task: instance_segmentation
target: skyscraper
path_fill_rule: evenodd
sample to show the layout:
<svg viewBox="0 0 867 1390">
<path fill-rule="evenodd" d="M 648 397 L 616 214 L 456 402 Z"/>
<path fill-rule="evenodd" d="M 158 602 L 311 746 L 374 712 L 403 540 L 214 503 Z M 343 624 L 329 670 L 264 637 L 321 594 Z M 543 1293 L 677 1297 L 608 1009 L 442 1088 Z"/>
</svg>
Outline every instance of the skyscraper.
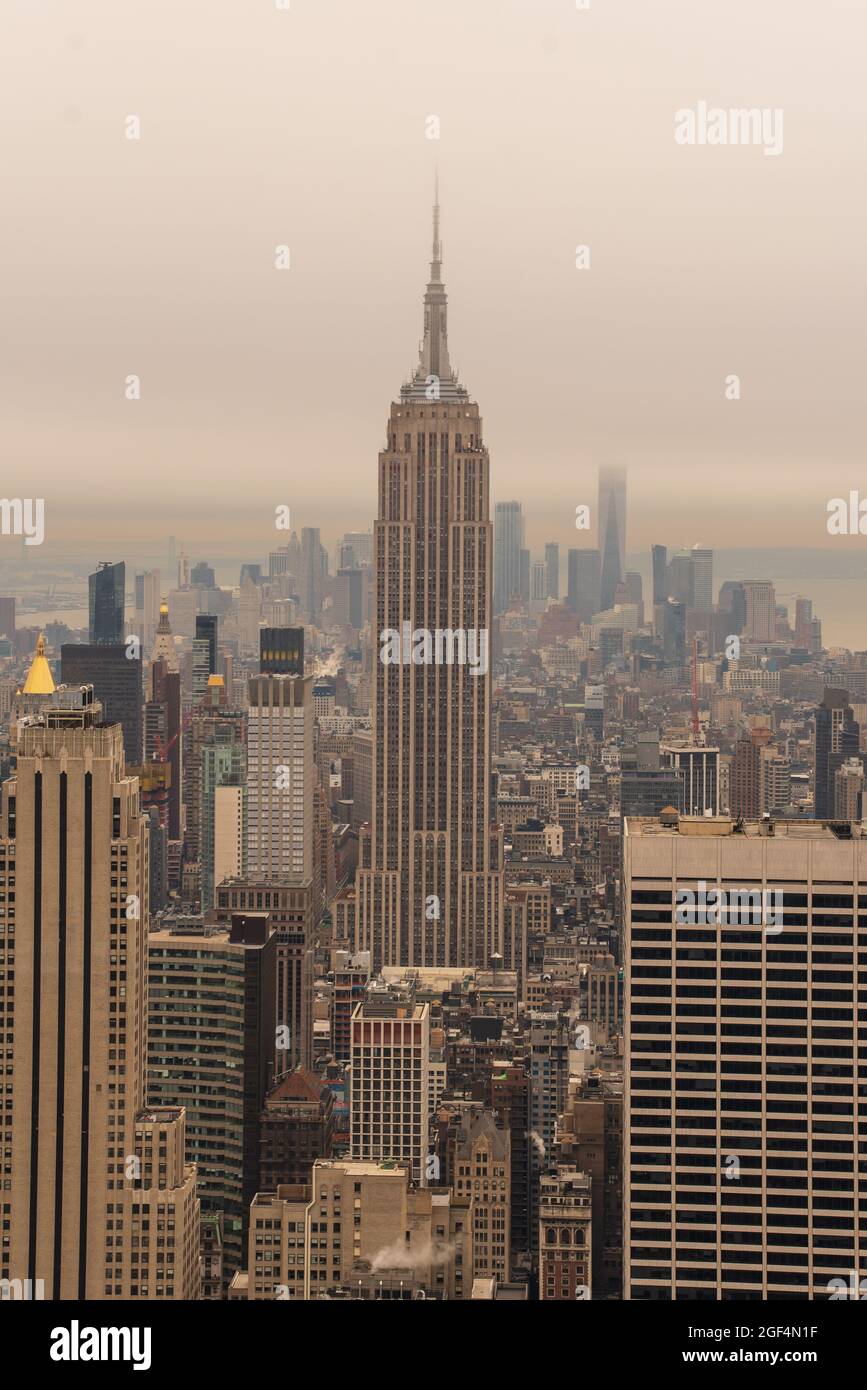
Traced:
<svg viewBox="0 0 867 1390">
<path fill-rule="evenodd" d="M 101 562 L 96 572 L 90 575 L 88 583 L 89 611 L 89 642 L 93 644 L 120 643 L 124 639 L 125 564 L 121 562 L 116 564 Z"/>
<path fill-rule="evenodd" d="M 69 692 L 66 705 L 54 705 L 20 730 L 16 776 L 4 784 L 0 837 L 0 877 L 3 905 L 0 915 L 0 989 L 16 1009 L 8 1008 L 0 1050 L 6 1076 L 2 1173 L 4 1237 L 0 1251 L 0 1278 L 41 1280 L 47 1299 L 194 1298 L 198 1296 L 198 1207 L 193 1170 L 184 1165 L 182 1111 L 154 1115 L 142 1110 L 145 1097 L 145 1016 L 148 897 L 147 819 L 140 813 L 137 780 L 124 774 L 121 729 L 101 722 L 102 711 L 87 689 Z M 147 1251 L 133 1234 L 141 1205 L 152 1234 Z M 155 1167 L 150 1161 L 153 1139 L 172 1149 L 171 1163 Z M 172 1240 L 166 1245 L 165 1214 L 172 1207 Z"/>
<path fill-rule="evenodd" d="M 703 612 L 710 612 L 713 607 L 713 550 L 695 545 L 691 552 L 693 576 L 693 591 L 692 606 Z"/>
<path fill-rule="evenodd" d="M 374 964 L 462 964 L 486 962 L 501 945 L 503 914 L 502 837 L 492 825 L 490 758 L 491 673 L 489 659 L 493 533 L 489 516 L 489 461 L 479 411 L 450 366 L 447 338 L 447 298 L 442 280 L 438 203 L 434 209 L 433 254 L 425 298 L 424 335 L 418 367 L 391 408 L 385 446 L 379 456 L 379 512 L 374 529 L 375 613 L 372 712 L 373 741 L 372 818 L 360 837 L 360 863 L 357 880 L 357 948 L 370 950 Z M 421 632 L 420 660 L 406 659 L 404 639 Z M 389 634 L 397 632 L 402 640 L 400 656 L 394 660 Z M 470 647 L 479 659 L 470 665 Z"/>
<path fill-rule="evenodd" d="M 313 792 L 315 769 L 313 750 L 313 677 L 281 675 L 259 675 L 249 681 L 247 738 L 248 752 L 248 830 L 247 871 L 250 877 L 302 883 L 313 879 Z"/>
<path fill-rule="evenodd" d="M 652 562 L 652 577 L 653 603 L 654 607 L 664 602 L 668 596 L 667 581 L 667 547 L 659 544 L 651 546 Z"/>
<path fill-rule="evenodd" d="M 854 718 L 847 689 L 825 688 L 822 704 L 815 712 L 814 806 L 817 819 L 833 819 L 835 812 L 835 774 L 843 763 L 859 755 L 860 727 Z"/>
<path fill-rule="evenodd" d="M 617 587 L 625 575 L 626 508 L 626 471 L 620 466 L 606 465 L 599 468 L 598 483 L 598 540 L 602 557 L 600 602 L 603 611 L 613 607 Z"/>
<path fill-rule="evenodd" d="M 259 1152 L 259 1116 L 273 1075 L 275 999 L 275 940 L 266 911 L 233 914 L 228 929 L 186 930 L 182 927 L 151 932 L 145 941 L 149 957 L 148 1027 L 149 1093 L 158 1104 L 186 1106 L 189 1153 L 197 1165 L 202 1211 L 223 1212 L 226 1259 L 224 1269 L 227 1278 L 242 1264 L 249 1208 L 258 1184 Z"/>
<path fill-rule="evenodd" d="M 817 821 L 734 822 L 724 817 L 699 821 L 626 821 L 624 841 L 624 960 L 627 1004 L 624 1088 L 624 1298 L 629 1300 L 822 1299 L 859 1264 L 859 1214 L 858 983 L 853 954 L 859 881 L 867 881 L 867 844 L 856 825 L 846 838 Z"/>
<path fill-rule="evenodd" d="M 775 637 L 776 621 L 776 606 L 774 585 L 769 582 L 759 581 L 743 581 L 746 609 L 744 637 L 747 642 L 764 643 L 773 642 Z"/>
<path fill-rule="evenodd" d="M 263 675 L 284 674 L 304 676 L 304 627 L 278 627 L 264 626 L 260 630 L 259 670 Z"/>
<path fill-rule="evenodd" d="M 140 638 L 144 649 L 149 651 L 154 640 L 160 613 L 161 579 L 160 570 L 149 570 L 135 574 L 135 632 Z"/>
<path fill-rule="evenodd" d="M 593 615 L 600 610 L 601 557 L 599 549 L 586 549 L 570 548 L 567 557 L 567 572 L 568 576 L 567 603 L 582 623 L 588 623 Z"/>
<path fill-rule="evenodd" d="M 555 543 L 547 543 L 545 547 L 545 561 L 547 572 L 547 596 L 556 599 L 560 598 L 560 558 L 559 545 Z"/>
<path fill-rule="evenodd" d="M 521 580 L 520 567 L 520 558 L 523 547 L 524 527 L 521 504 L 517 501 L 499 502 L 495 505 L 494 538 L 494 613 L 499 614 L 507 610 L 512 596 L 520 593 Z"/>
<path fill-rule="evenodd" d="M 64 685 L 92 684 L 95 698 L 102 705 L 106 721 L 120 724 L 123 731 L 124 754 L 129 764 L 141 763 L 143 722 L 142 659 L 141 653 L 123 643 L 106 641 L 88 644 L 64 644 L 61 648 L 61 680 Z"/>
</svg>

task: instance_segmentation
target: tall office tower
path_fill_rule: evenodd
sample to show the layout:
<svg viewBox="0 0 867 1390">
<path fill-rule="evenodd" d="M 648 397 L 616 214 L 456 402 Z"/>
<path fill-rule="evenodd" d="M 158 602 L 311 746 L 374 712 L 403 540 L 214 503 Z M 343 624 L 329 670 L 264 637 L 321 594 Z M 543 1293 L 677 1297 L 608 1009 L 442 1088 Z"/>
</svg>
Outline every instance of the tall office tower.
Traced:
<svg viewBox="0 0 867 1390">
<path fill-rule="evenodd" d="M 2 596 L 0 600 L 0 635 L 13 640 L 16 632 L 16 601 L 15 597 Z"/>
<path fill-rule="evenodd" d="M 520 593 L 521 581 L 521 556 L 524 540 L 524 525 L 521 503 L 517 501 L 497 502 L 494 511 L 494 586 L 493 613 L 499 614 L 508 610 L 512 598 Z"/>
<path fill-rule="evenodd" d="M 159 570 L 149 570 L 135 574 L 135 633 L 139 636 L 144 649 L 149 652 L 154 641 L 160 614 L 161 578 Z"/>
<path fill-rule="evenodd" d="M 770 582 L 758 581 L 744 581 L 742 586 L 744 591 L 746 607 L 744 637 L 746 641 L 759 643 L 774 642 L 776 635 L 776 603 L 774 586 Z"/>
<path fill-rule="evenodd" d="M 371 950 L 374 965 L 458 965 L 488 962 L 502 935 L 503 905 L 502 836 L 492 824 L 490 741 L 491 672 L 489 647 L 492 531 L 489 515 L 489 455 L 482 441 L 480 414 L 449 365 L 445 292 L 441 277 L 438 205 L 434 210 L 434 238 L 431 276 L 425 296 L 424 337 L 418 370 L 391 408 L 386 445 L 379 455 L 379 515 L 375 523 L 375 651 L 372 699 L 373 754 L 372 821 L 359 840 L 357 948 Z M 421 661 L 393 657 L 389 632 L 408 638 L 422 630 Z M 469 665 L 470 645 L 485 658 Z M 467 643 L 462 660 L 455 633 Z"/>
<path fill-rule="evenodd" d="M 259 675 L 249 680 L 247 741 L 248 745 L 248 829 L 247 870 L 250 877 L 301 884 L 314 879 L 314 818 L 313 799 L 315 772 L 313 749 L 314 712 L 313 703 L 313 677 L 282 675 Z"/>
<path fill-rule="evenodd" d="M 269 581 L 272 581 L 279 576 L 289 572 L 289 556 L 287 548 L 285 546 L 269 553 Z"/>
<path fill-rule="evenodd" d="M 667 575 L 667 547 L 662 545 L 653 545 L 651 549 L 652 565 L 652 590 L 654 607 L 665 602 L 668 596 Z"/>
<path fill-rule="evenodd" d="M 321 619 L 325 580 L 328 573 L 327 553 L 320 540 L 319 528 L 301 528 L 301 556 L 299 582 L 302 616 L 310 623 L 318 625 Z"/>
<path fill-rule="evenodd" d="M 529 605 L 531 593 L 531 562 L 529 549 L 522 549 L 519 558 L 519 595 L 521 603 L 525 608 Z"/>
<path fill-rule="evenodd" d="M 511 1188 L 510 1135 L 508 1129 L 498 1127 L 492 1114 L 480 1108 L 474 1110 L 464 1110 L 454 1136 L 454 1162 L 452 1187 L 458 1198 L 466 1198 L 472 1206 L 474 1223 L 473 1278 L 494 1278 L 501 1282 L 508 1282 L 510 1267 L 510 1192 Z"/>
<path fill-rule="evenodd" d="M 789 758 L 779 753 L 774 748 L 763 748 L 761 764 L 762 793 L 761 800 L 763 813 L 785 810 L 791 803 L 791 764 Z"/>
<path fill-rule="evenodd" d="M 232 915 L 230 928 L 181 928 L 152 931 L 148 937 L 148 1094 L 156 1106 L 185 1106 L 188 1156 L 197 1163 L 197 1182 L 202 1211 L 223 1213 L 226 1280 L 242 1265 L 250 1203 L 257 1189 L 259 1164 L 259 1117 L 273 1076 L 275 985 L 275 945 L 266 911 Z"/>
<path fill-rule="evenodd" d="M 95 698 L 102 705 L 106 723 L 120 723 L 123 731 L 124 753 L 127 763 L 141 764 L 143 739 L 142 655 L 122 642 L 91 644 L 64 644 L 61 648 L 61 680 L 64 685 L 92 684 Z"/>
<path fill-rule="evenodd" d="M 592 1257 L 593 1232 L 591 1178 L 587 1172 L 580 1172 L 560 1164 L 554 1171 L 542 1175 L 540 1179 L 540 1203 L 538 1225 L 539 1301 L 572 1301 L 590 1298 L 593 1278 Z"/>
<path fill-rule="evenodd" d="M 570 548 L 567 557 L 567 603 L 581 623 L 589 623 L 593 615 L 600 610 L 601 559 L 599 550 Z"/>
<path fill-rule="evenodd" d="M 665 661 L 671 665 L 682 666 L 686 663 L 686 621 L 687 605 L 671 595 L 657 611 L 661 621 L 661 637 Z"/>
<path fill-rule="evenodd" d="M 248 877 L 218 881 L 216 889 L 216 918 L 228 924 L 234 914 L 262 908 L 269 914 L 274 933 L 276 956 L 276 1011 L 273 1054 L 275 1076 L 295 1067 L 311 1067 L 313 1060 L 313 989 L 314 967 L 313 953 L 314 933 L 319 919 L 315 910 L 312 881 L 300 884 L 282 883 Z"/>
<path fill-rule="evenodd" d="M 835 826 L 803 821 L 747 822 L 740 831 L 730 819 L 669 823 L 627 820 L 624 844 L 625 967 L 628 1007 L 625 1031 L 624 1142 L 624 1299 L 826 1299 L 830 1282 L 862 1267 L 858 1231 L 863 1222 L 858 1130 L 858 983 L 854 959 L 859 883 L 867 881 L 867 842 L 856 825 L 841 835 Z M 726 892 L 722 919 L 697 896 L 703 885 Z M 782 904 L 766 898 L 766 926 L 762 925 L 761 893 L 782 894 Z"/>
<path fill-rule="evenodd" d="M 682 774 L 678 768 L 670 766 L 661 767 L 658 737 L 654 741 L 654 756 L 650 762 L 623 749 L 621 756 L 620 807 L 621 816 L 653 815 L 670 806 L 679 811 L 683 809 L 684 788 Z"/>
<path fill-rule="evenodd" d="M 331 1159 L 334 1143 L 334 1091 L 312 1071 L 302 1068 L 287 1072 L 277 1080 L 266 1096 L 260 1123 L 259 1191 L 275 1191 L 280 1184 L 305 1184 L 309 1183 L 314 1161 Z"/>
<path fill-rule="evenodd" d="M 534 1236 L 539 1218 L 539 1179 L 552 1160 L 556 1118 L 565 1108 L 568 1091 L 569 1068 L 569 1025 L 567 1017 L 563 1013 L 538 1011 L 527 1013 L 526 1039 L 530 1077 L 530 1128 L 529 1225 L 531 1245 L 535 1252 Z"/>
<path fill-rule="evenodd" d="M 859 756 L 860 727 L 854 718 L 847 689 L 825 688 L 822 704 L 815 712 L 814 806 L 817 819 L 831 819 L 834 815 L 834 776 L 839 767 L 848 759 Z"/>
<path fill-rule="evenodd" d="M 167 827 L 169 841 L 180 842 L 182 830 L 183 750 L 181 679 L 179 672 L 171 669 L 164 660 L 153 660 L 149 672 L 150 694 L 145 706 L 145 761 L 164 761 L 169 765 Z"/>
<path fill-rule="evenodd" d="M 513 1265 L 529 1255 L 530 1240 L 529 1229 L 529 1205 L 530 1133 L 529 1115 L 530 1081 L 522 1060 L 503 1060 L 493 1066 L 487 1080 L 486 1105 L 496 1113 L 510 1140 L 510 1252 Z"/>
<path fill-rule="evenodd" d="M 556 599 L 560 598 L 560 562 L 559 545 L 555 543 L 545 543 L 545 562 L 547 578 L 547 596 Z"/>
<path fill-rule="evenodd" d="M 594 1070 L 570 1077 L 566 1111 L 558 1118 L 554 1150 L 554 1170 L 564 1166 L 571 1171 L 588 1174 L 591 1184 L 592 1230 L 592 1296 L 621 1298 L 623 1259 L 623 1079 L 621 1073 L 607 1074 Z"/>
<path fill-rule="evenodd" d="M 334 956 L 334 976 L 331 1015 L 331 1051 L 335 1059 L 342 1064 L 348 1063 L 351 1056 L 351 1019 L 356 1006 L 362 1002 L 370 976 L 370 952 L 353 953 L 339 949 Z"/>
<path fill-rule="evenodd" d="M 227 877 L 243 877 L 245 868 L 246 834 L 245 796 L 246 750 L 244 743 L 236 737 L 226 742 L 208 743 L 202 748 L 201 771 L 201 907 L 203 912 L 209 912 L 215 904 L 215 885 Z"/>
<path fill-rule="evenodd" d="M 796 603 L 794 632 L 795 630 L 795 644 L 809 651 L 809 646 L 813 616 L 812 609 L 812 600 L 803 598 L 797 598 Z"/>
<path fill-rule="evenodd" d="M 834 819 L 854 821 L 862 819 L 862 809 L 865 774 L 862 758 L 851 758 L 842 763 L 834 775 Z"/>
<path fill-rule="evenodd" d="M 682 800 L 685 815 L 692 816 L 718 815 L 720 810 L 719 799 L 719 749 L 715 747 L 670 744 L 661 746 L 660 751 L 664 767 L 673 768 L 679 771 L 683 783 Z"/>
<path fill-rule="evenodd" d="M 206 693 L 210 677 L 216 673 L 218 648 L 217 616 L 209 614 L 197 614 L 195 620 L 195 637 L 192 644 L 192 693 L 194 701 L 199 701 Z"/>
<path fill-rule="evenodd" d="M 372 532 L 346 532 L 336 546 L 336 569 L 350 569 L 372 564 L 372 546 L 373 538 Z"/>
<path fill-rule="evenodd" d="M 205 696 L 191 711 L 184 753 L 184 803 L 186 811 L 184 834 L 184 863 L 202 865 L 205 782 L 204 773 L 205 749 L 216 745 L 234 747 L 231 766 L 242 767 L 238 750 L 244 748 L 246 727 L 246 712 L 234 708 L 229 704 L 223 678 L 215 675 L 209 681 Z M 208 786 L 209 797 L 217 782 Z M 211 906 L 203 898 L 203 907 Z M 213 815 L 213 808 L 209 805 L 209 814 Z"/>
<path fill-rule="evenodd" d="M 360 629 L 367 622 L 367 607 L 369 567 L 361 568 L 340 568 L 337 572 L 334 588 L 333 601 L 333 618 L 335 623 Z"/>
<path fill-rule="evenodd" d="M 260 673 L 264 675 L 291 675 L 304 676 L 304 627 L 273 627 L 265 626 L 260 629 L 259 664 Z"/>
<path fill-rule="evenodd" d="M 151 913 L 162 912 L 168 904 L 168 880 L 167 829 L 160 819 L 160 811 L 156 805 L 152 805 L 147 812 L 149 823 L 149 896 Z M 138 773 L 141 787 L 143 777 Z"/>
<path fill-rule="evenodd" d="M 134 1179 L 131 1186 L 131 1218 L 132 1240 L 130 1292 L 131 1298 L 195 1301 L 201 1297 L 200 1244 L 200 1202 L 196 1191 L 196 1167 L 186 1160 L 186 1137 L 185 1110 L 175 1107 L 148 1107 L 137 1115 L 135 1125 Z M 121 1222 L 115 1219 L 115 1231 L 121 1229 Z M 115 1236 L 115 1248 L 122 1237 Z"/>
<path fill-rule="evenodd" d="M 746 597 L 743 583 L 739 581 L 725 581 L 722 585 L 719 592 L 719 610 L 730 615 L 730 624 L 728 629 L 731 634 L 738 635 L 743 632 L 746 622 Z"/>
<path fill-rule="evenodd" d="M 691 551 L 681 549 L 671 555 L 667 569 L 667 598 L 673 598 L 686 607 L 694 607 L 694 575 Z"/>
<path fill-rule="evenodd" d="M 42 1280 L 45 1298 L 72 1299 L 196 1296 L 194 1270 L 185 1265 L 189 1241 L 196 1238 L 195 1194 L 188 1169 L 149 1184 L 177 1206 L 177 1243 L 173 1260 L 166 1259 L 162 1279 L 142 1293 L 139 1278 L 139 1251 L 132 1220 L 142 1174 L 129 1160 L 137 1156 L 137 1124 L 145 1096 L 145 1012 L 148 899 L 146 819 L 140 814 L 137 781 L 125 775 L 121 729 L 101 722 L 102 710 L 88 688 L 68 692 L 68 704 L 53 706 L 19 729 L 16 775 L 4 784 L 0 837 L 0 884 L 2 888 L 0 985 L 9 1002 L 0 1053 L 6 1078 L 3 1120 L 2 1190 L 4 1237 L 0 1250 L 0 1278 Z"/>
<path fill-rule="evenodd" d="M 693 599 L 692 606 L 704 612 L 710 612 L 713 608 L 713 550 L 696 545 L 692 548 L 691 555 L 693 578 Z"/>
<path fill-rule="evenodd" d="M 195 621 L 195 641 L 205 643 L 207 648 L 207 675 L 217 674 L 218 646 L 218 619 L 216 615 L 208 614 L 197 614 Z"/>
<path fill-rule="evenodd" d="M 124 638 L 125 562 L 116 563 L 101 562 L 96 572 L 90 575 L 88 583 L 89 611 L 89 643 L 94 644 L 107 644 L 122 643 Z"/>
<path fill-rule="evenodd" d="M 350 1141 L 352 1158 L 371 1161 L 393 1159 L 407 1163 L 413 1182 L 425 1182 L 430 1108 L 430 1004 L 416 1003 L 413 990 L 402 985 L 382 986 L 371 985 L 351 1016 L 350 1102 Z"/>
<path fill-rule="evenodd" d="M 601 571 L 601 609 L 605 610 L 613 607 L 616 588 L 625 575 L 626 505 L 626 473 L 623 467 L 608 465 L 599 467 L 598 484 L 598 508 L 597 515 L 599 548 L 602 556 Z"/>
<path fill-rule="evenodd" d="M 530 575 L 530 600 L 535 601 L 544 601 L 547 597 L 548 572 L 546 563 L 542 561 L 532 561 Z"/>
<path fill-rule="evenodd" d="M 744 730 L 737 740 L 729 772 L 729 808 L 733 816 L 753 820 L 762 814 L 761 779 L 761 750 L 759 744 Z"/>
</svg>

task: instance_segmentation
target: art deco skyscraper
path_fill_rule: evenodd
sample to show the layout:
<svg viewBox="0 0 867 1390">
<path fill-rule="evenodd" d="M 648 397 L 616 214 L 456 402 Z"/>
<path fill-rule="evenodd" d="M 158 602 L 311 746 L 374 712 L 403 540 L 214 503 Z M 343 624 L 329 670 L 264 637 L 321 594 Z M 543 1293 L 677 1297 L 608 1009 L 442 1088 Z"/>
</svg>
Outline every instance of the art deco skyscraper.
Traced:
<svg viewBox="0 0 867 1390">
<path fill-rule="evenodd" d="M 140 812 L 137 779 L 125 774 L 121 727 L 105 724 L 91 687 L 58 694 L 37 718 L 20 726 L 15 776 L 4 784 L 0 822 L 0 996 L 6 996 L 0 1057 L 6 1081 L 2 1118 L 4 1239 L 0 1252 L 0 1279 L 42 1281 L 41 1297 L 59 1299 L 198 1297 L 198 1211 L 194 1170 L 183 1163 L 184 1117 L 180 1109 L 155 1115 L 143 1109 L 146 1055 L 146 949 L 148 910 L 148 820 Z M 148 1158 L 154 1144 L 172 1147 L 172 1164 L 157 1171 Z M 167 1245 L 162 1231 L 170 1210 L 172 1237 Z M 152 1231 L 148 1245 L 140 1244 L 139 1229 Z"/>
<path fill-rule="evenodd" d="M 600 467 L 598 479 L 598 529 L 599 547 L 602 557 L 601 582 L 601 608 L 606 611 L 614 605 L 617 586 L 625 576 L 626 494 L 626 471 L 621 467 L 610 465 Z"/>
<path fill-rule="evenodd" d="M 418 367 L 391 407 L 386 443 L 379 456 L 378 516 L 374 528 L 375 605 L 372 710 L 373 750 L 371 821 L 362 833 L 357 888 L 357 948 L 370 950 L 374 964 L 453 965 L 487 962 L 492 951 L 502 951 L 503 883 L 501 836 L 491 824 L 490 749 L 490 666 L 457 661 L 384 661 L 383 632 L 472 633 L 488 647 L 492 594 L 492 529 L 489 510 L 489 462 L 479 410 L 451 367 L 447 341 L 447 297 L 442 279 L 438 203 L 434 209 L 433 254 L 424 304 L 424 334 Z"/>
</svg>

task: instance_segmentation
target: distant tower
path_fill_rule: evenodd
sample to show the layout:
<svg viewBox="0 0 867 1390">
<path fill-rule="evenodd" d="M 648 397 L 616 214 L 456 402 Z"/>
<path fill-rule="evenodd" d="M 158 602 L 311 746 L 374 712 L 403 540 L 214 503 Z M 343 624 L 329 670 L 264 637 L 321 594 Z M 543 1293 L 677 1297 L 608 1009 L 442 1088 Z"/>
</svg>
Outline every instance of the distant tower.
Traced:
<svg viewBox="0 0 867 1390">
<path fill-rule="evenodd" d="M 524 526 L 521 504 L 517 501 L 496 503 L 494 526 L 494 613 L 498 614 L 507 611 L 511 597 L 520 592 L 521 584 L 520 568 L 524 534 Z"/>
<path fill-rule="evenodd" d="M 606 610 L 613 606 L 616 590 L 625 573 L 626 501 L 626 471 L 621 467 L 609 465 L 600 467 L 598 481 L 598 536 L 602 559 L 601 582 L 601 609 Z"/>
<path fill-rule="evenodd" d="M 122 642 L 124 637 L 125 567 L 124 561 L 116 564 L 102 562 L 95 573 L 89 575 L 89 643 L 102 645 Z"/>
<path fill-rule="evenodd" d="M 169 671 L 177 670 L 176 651 L 169 618 L 168 602 L 163 598 L 159 610 L 159 618 L 154 645 L 151 655 L 151 662 L 163 661 Z"/>
</svg>

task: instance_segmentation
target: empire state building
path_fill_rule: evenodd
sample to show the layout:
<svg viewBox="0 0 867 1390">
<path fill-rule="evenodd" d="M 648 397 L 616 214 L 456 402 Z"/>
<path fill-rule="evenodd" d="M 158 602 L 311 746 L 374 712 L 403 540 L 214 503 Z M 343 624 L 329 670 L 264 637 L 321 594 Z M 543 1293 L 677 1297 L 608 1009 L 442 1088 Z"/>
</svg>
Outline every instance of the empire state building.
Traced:
<svg viewBox="0 0 867 1390">
<path fill-rule="evenodd" d="M 375 602 L 372 701 L 373 751 L 370 824 L 362 829 L 356 900 L 357 949 L 371 950 L 373 965 L 443 966 L 484 965 L 503 948 L 504 888 L 502 834 L 492 822 L 490 763 L 491 676 L 489 635 L 492 600 L 492 529 L 489 499 L 489 461 L 479 411 L 450 364 L 447 335 L 447 297 L 441 274 L 438 200 L 434 207 L 432 260 L 424 301 L 424 334 L 417 368 L 392 406 L 378 468 L 378 514 L 374 527 Z"/>
</svg>

